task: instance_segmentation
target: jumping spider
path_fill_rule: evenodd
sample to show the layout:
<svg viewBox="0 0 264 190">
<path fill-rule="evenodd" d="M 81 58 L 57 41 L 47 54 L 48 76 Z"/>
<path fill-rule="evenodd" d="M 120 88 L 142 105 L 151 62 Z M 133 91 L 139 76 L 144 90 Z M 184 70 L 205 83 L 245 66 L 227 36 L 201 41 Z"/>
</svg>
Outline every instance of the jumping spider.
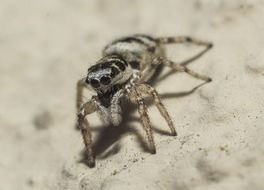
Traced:
<svg viewBox="0 0 264 190">
<path fill-rule="evenodd" d="M 88 73 L 86 77 L 78 81 L 77 86 L 77 95 L 76 104 L 78 115 L 78 120 L 77 125 L 81 130 L 88 157 L 88 162 L 89 166 L 94 167 L 95 163 L 92 147 L 92 139 L 88 121 L 85 116 L 94 112 L 98 112 L 103 121 L 118 127 L 122 119 L 122 111 L 120 105 L 120 99 L 125 98 L 138 105 L 138 110 L 143 127 L 147 135 L 149 146 L 151 153 L 155 154 L 156 152 L 149 118 L 144 100 L 141 96 L 144 94 L 152 96 L 156 106 L 166 121 L 170 129 L 173 136 L 177 135 L 174 125 L 171 118 L 163 104 L 159 95 L 155 89 L 148 84 L 151 77 L 160 70 L 160 66 L 167 66 L 176 71 L 185 72 L 195 78 L 210 82 L 211 78 L 197 73 L 186 67 L 188 63 L 198 58 L 208 51 L 213 45 L 211 43 L 184 36 L 176 37 L 162 37 L 156 38 L 146 35 L 133 35 L 116 40 L 105 47 L 103 51 L 103 58 L 88 69 Z M 206 47 L 203 51 L 188 59 L 178 63 L 172 61 L 167 58 L 165 54 L 165 44 L 172 44 L 175 43 L 190 43 Z M 95 91 L 98 95 L 92 97 L 91 100 L 85 103 L 83 101 L 83 88 L 89 88 Z"/>
</svg>

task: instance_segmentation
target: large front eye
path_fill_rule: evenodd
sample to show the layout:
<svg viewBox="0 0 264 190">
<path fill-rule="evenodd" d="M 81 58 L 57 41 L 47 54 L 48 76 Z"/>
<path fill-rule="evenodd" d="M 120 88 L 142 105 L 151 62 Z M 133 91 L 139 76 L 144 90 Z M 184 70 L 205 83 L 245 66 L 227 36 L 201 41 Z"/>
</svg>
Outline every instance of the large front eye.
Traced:
<svg viewBox="0 0 264 190">
<path fill-rule="evenodd" d="M 100 87 L 100 84 L 98 80 L 96 79 L 92 79 L 88 82 L 90 82 L 90 84 L 93 88 L 97 88 Z"/>
<path fill-rule="evenodd" d="M 90 84 L 90 82 L 88 78 L 86 78 L 85 82 L 88 84 Z"/>
<path fill-rule="evenodd" d="M 100 79 L 100 83 L 104 85 L 107 85 L 111 83 L 111 78 L 108 76 L 102 76 Z"/>
</svg>

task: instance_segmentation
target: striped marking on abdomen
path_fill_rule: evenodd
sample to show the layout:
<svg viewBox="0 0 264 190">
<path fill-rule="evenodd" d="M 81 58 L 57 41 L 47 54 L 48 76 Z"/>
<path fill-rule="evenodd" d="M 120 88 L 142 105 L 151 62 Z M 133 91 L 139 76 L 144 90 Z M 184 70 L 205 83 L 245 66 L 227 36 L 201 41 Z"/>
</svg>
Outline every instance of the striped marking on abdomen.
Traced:
<svg viewBox="0 0 264 190">
<path fill-rule="evenodd" d="M 105 48 L 109 48 L 113 45 L 118 45 L 120 43 L 127 43 L 128 45 L 132 43 L 136 43 L 136 44 L 144 46 L 147 50 L 154 51 L 155 48 L 157 44 L 157 40 L 154 38 L 150 36 L 141 34 L 137 34 L 139 35 L 130 36 L 118 39 L 114 41 Z"/>
</svg>

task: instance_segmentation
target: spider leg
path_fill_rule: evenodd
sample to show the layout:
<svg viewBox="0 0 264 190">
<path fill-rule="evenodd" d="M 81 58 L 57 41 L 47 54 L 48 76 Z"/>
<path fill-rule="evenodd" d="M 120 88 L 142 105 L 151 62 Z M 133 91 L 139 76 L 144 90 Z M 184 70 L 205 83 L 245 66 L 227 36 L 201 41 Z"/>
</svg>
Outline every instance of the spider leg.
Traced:
<svg viewBox="0 0 264 190">
<path fill-rule="evenodd" d="M 194 71 L 188 68 L 184 65 L 179 63 L 176 63 L 170 60 L 166 59 L 163 59 L 161 60 L 163 64 L 171 68 L 176 71 L 183 72 L 185 72 L 191 76 L 198 79 L 203 80 L 207 82 L 211 82 L 212 80 L 211 78 L 205 75 L 204 75 L 197 73 Z"/>
<path fill-rule="evenodd" d="M 77 83 L 76 90 L 77 88 L 76 93 L 77 91 L 76 96 L 76 108 L 77 112 L 79 112 L 81 108 L 81 106 L 82 106 L 84 102 L 83 101 L 83 90 L 85 87 L 85 78 L 80 79 Z"/>
<path fill-rule="evenodd" d="M 140 88 L 140 92 L 151 95 L 154 99 L 155 104 L 158 109 L 163 117 L 165 119 L 169 126 L 172 134 L 174 136 L 178 135 L 175 129 L 174 125 L 170 116 L 167 110 L 163 104 L 160 97 L 158 93 L 154 88 L 147 84 L 140 84 L 138 88 L 139 90 Z"/>
<path fill-rule="evenodd" d="M 153 77 L 153 75 L 157 70 L 158 68 L 161 72 L 162 71 L 162 67 L 160 67 L 162 63 L 161 62 L 159 59 L 153 59 L 151 63 L 152 64 L 147 65 L 149 66 L 147 67 L 143 70 L 141 72 L 139 76 L 139 78 L 137 82 L 140 83 L 144 83 Z"/>
<path fill-rule="evenodd" d="M 214 46 L 213 45 L 211 42 L 202 41 L 191 37 L 185 36 L 179 36 L 177 37 L 163 37 L 157 38 L 158 43 L 163 44 L 183 43 L 191 43 L 200 46 L 205 46 L 205 49 L 193 56 L 192 57 L 185 60 L 179 63 L 181 65 L 185 66 L 191 62 L 199 58 Z"/>
<path fill-rule="evenodd" d="M 92 139 L 91 132 L 88 121 L 85 117 L 87 115 L 92 113 L 96 111 L 97 109 L 93 101 L 95 100 L 91 99 L 93 100 L 89 101 L 83 105 L 78 114 L 78 122 L 77 124 L 79 129 L 81 129 L 81 131 L 83 139 L 85 146 L 87 152 L 88 158 L 87 162 L 90 167 L 94 167 L 95 165 L 95 161 L 92 146 Z"/>
<path fill-rule="evenodd" d="M 149 117 L 147 112 L 146 103 L 145 105 L 144 100 L 142 97 L 137 91 L 138 90 L 132 90 L 134 91 L 127 95 L 129 96 L 129 97 L 132 102 L 136 102 L 138 106 L 138 111 L 140 116 L 141 122 L 146 133 L 148 140 L 150 150 L 152 154 L 155 154 L 156 152 L 155 144 L 154 142 L 152 130 Z"/>
</svg>

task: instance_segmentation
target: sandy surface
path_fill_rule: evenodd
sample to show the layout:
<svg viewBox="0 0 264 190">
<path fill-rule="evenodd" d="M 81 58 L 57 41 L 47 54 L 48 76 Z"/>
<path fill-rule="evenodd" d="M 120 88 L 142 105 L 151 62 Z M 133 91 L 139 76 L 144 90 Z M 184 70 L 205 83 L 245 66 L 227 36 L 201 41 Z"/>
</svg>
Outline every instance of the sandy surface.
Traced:
<svg viewBox="0 0 264 190">
<path fill-rule="evenodd" d="M 132 0 L 123 1 L 119 0 L 50 0 L 42 1 L 30 0 L 24 1 L 0 0 L 0 84 L 1 88 L 0 99 L 0 190 L 59 189 L 73 190 L 78 189 L 84 190 L 141 189 L 196 190 L 200 189 L 231 190 L 264 189 L 264 128 L 263 124 L 264 90 L 264 1 L 228 0 L 213 1 L 209 0 L 179 1 L 171 0 Z M 114 38 L 133 33 L 144 33 L 161 36 L 189 35 L 214 42 L 215 46 L 208 54 L 190 65 L 190 68 L 213 77 L 213 82 L 202 86 L 192 93 L 191 90 L 202 82 L 179 73 L 170 76 L 159 82 L 156 87 L 163 96 L 164 103 L 172 116 L 178 131 L 178 137 L 170 137 L 168 127 L 152 104 L 149 109 L 154 129 L 154 134 L 157 150 L 157 155 L 151 155 L 146 148 L 146 140 L 143 129 L 138 121 L 136 112 L 131 112 L 131 117 L 118 128 L 110 128 L 102 125 L 95 114 L 88 117 L 93 125 L 97 166 L 92 169 L 81 163 L 83 146 L 81 135 L 74 127 L 75 121 L 75 84 L 78 79 L 85 76 L 87 68 L 101 57 L 101 48 Z M 191 46 L 169 46 L 169 57 L 174 60 L 181 60 L 197 52 L 199 48 Z"/>
</svg>

